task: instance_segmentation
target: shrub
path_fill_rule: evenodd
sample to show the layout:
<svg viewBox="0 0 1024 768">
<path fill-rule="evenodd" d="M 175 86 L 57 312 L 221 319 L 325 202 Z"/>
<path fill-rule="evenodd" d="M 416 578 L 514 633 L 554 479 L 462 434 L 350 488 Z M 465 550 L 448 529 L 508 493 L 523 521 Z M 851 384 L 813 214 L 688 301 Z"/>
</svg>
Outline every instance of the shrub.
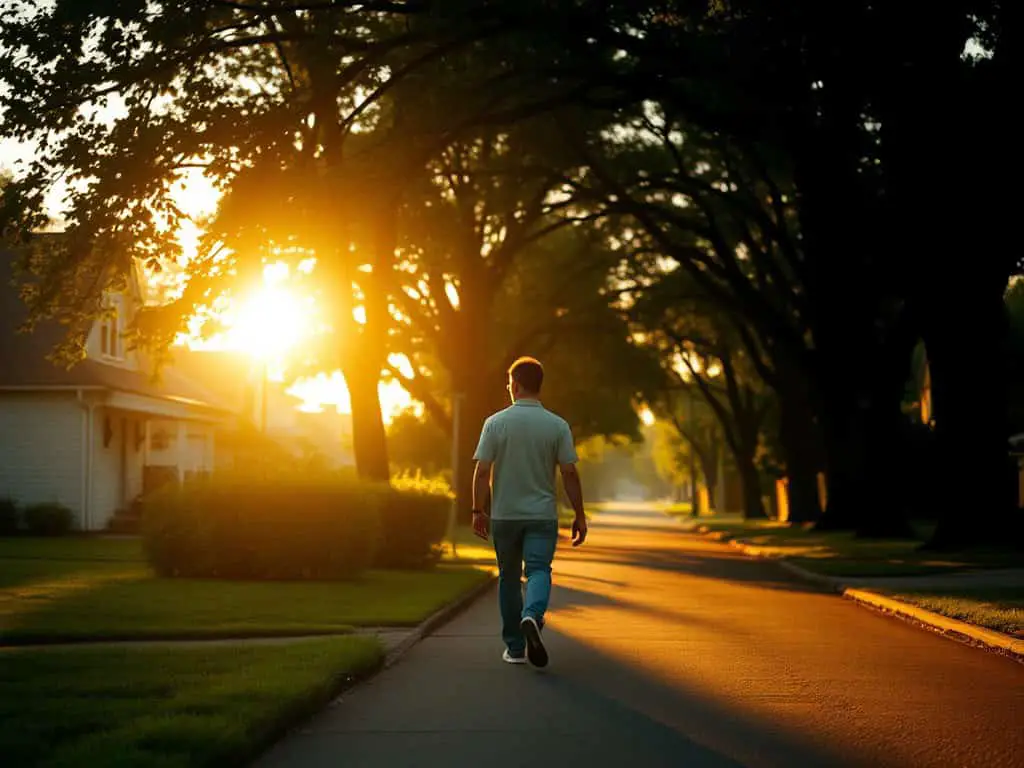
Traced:
<svg viewBox="0 0 1024 768">
<path fill-rule="evenodd" d="M 451 493 L 442 486 L 428 482 L 395 480 L 395 487 L 382 489 L 381 511 L 382 537 L 375 564 L 379 567 L 408 569 L 423 568 L 436 563 L 442 554 L 441 543 L 445 534 L 451 502 Z"/>
<path fill-rule="evenodd" d="M 17 505 L 11 498 L 0 498 L 0 536 L 11 536 L 17 534 L 19 527 L 19 517 Z"/>
<path fill-rule="evenodd" d="M 59 503 L 53 502 L 48 502 L 28 506 L 24 511 L 24 520 L 26 529 L 29 535 L 38 536 L 61 536 L 69 533 L 73 525 L 73 514 L 69 508 Z"/>
<path fill-rule="evenodd" d="M 338 475 L 285 475 L 252 477 L 219 475 L 160 490 L 144 499 L 142 531 L 147 558 L 161 576 L 267 580 L 324 580 L 352 578 L 373 563 L 380 534 L 378 496 L 373 487 Z"/>
</svg>

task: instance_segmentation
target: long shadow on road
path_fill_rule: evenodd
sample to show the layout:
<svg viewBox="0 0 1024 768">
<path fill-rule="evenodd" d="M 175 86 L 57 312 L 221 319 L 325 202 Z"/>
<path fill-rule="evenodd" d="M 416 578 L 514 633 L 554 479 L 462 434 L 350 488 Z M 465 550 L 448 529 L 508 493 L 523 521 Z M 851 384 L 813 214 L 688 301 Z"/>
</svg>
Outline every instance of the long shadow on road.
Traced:
<svg viewBox="0 0 1024 768">
<path fill-rule="evenodd" d="M 1015 766 L 1024 747 L 1016 714 L 1024 704 L 1024 687 L 1020 667 L 862 610 L 794 579 L 770 562 L 756 561 L 663 524 L 656 516 L 600 515 L 584 548 L 562 547 L 555 564 L 555 589 L 545 636 L 553 662 L 545 671 L 503 664 L 495 589 L 380 675 L 351 692 L 265 757 L 260 766 L 426 766 L 508 768 L 515 766 L 773 766 Z"/>
</svg>

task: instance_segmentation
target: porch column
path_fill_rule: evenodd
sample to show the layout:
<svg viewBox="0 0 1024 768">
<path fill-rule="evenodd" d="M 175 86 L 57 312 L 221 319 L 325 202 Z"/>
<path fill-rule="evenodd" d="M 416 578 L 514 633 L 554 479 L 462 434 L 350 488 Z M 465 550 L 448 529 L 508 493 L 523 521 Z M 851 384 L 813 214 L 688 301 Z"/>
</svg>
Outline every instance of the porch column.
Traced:
<svg viewBox="0 0 1024 768">
<path fill-rule="evenodd" d="M 185 464 L 187 453 L 187 426 L 185 421 L 179 419 L 177 426 L 176 458 L 178 482 L 180 484 L 184 483 L 185 471 Z"/>
<path fill-rule="evenodd" d="M 144 467 L 151 465 L 151 447 L 151 420 L 147 418 L 143 419 L 144 433 L 143 460 Z"/>
</svg>

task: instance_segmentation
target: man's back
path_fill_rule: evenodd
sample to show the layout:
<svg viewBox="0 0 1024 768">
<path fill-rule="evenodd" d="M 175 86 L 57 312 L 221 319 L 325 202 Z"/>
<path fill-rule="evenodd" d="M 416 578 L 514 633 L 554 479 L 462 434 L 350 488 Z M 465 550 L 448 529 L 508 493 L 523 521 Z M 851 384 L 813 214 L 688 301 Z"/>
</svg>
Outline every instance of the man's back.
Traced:
<svg viewBox="0 0 1024 768">
<path fill-rule="evenodd" d="M 555 473 L 557 464 L 571 464 L 577 460 L 570 429 L 565 420 L 544 408 L 537 400 L 519 399 L 511 406 L 493 415 L 485 423 L 474 459 L 494 463 L 492 514 L 494 520 L 553 520 L 557 518 L 557 501 Z"/>
</svg>

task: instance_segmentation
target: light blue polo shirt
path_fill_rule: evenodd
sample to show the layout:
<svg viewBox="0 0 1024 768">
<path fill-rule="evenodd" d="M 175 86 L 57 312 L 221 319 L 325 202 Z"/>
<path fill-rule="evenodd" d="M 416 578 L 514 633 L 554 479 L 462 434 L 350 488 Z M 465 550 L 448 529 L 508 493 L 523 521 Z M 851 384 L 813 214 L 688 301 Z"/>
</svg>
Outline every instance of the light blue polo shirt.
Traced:
<svg viewBox="0 0 1024 768">
<path fill-rule="evenodd" d="M 566 421 L 543 407 L 539 401 L 519 399 L 511 406 L 489 417 L 484 423 L 474 460 L 493 462 L 491 517 L 496 520 L 557 520 L 557 499 L 555 474 L 557 465 L 574 463 L 578 460 L 571 431 Z"/>
</svg>

